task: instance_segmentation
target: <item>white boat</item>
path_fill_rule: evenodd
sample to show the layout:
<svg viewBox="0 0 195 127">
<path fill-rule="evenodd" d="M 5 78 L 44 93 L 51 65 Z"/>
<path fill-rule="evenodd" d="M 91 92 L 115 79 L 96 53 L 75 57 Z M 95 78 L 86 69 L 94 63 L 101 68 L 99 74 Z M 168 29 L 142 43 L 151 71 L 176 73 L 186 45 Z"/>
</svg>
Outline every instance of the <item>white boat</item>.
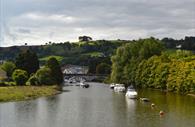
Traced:
<svg viewBox="0 0 195 127">
<path fill-rule="evenodd" d="M 114 89 L 115 85 L 113 82 L 111 85 L 110 83 L 110 88 L 113 89 Z"/>
<path fill-rule="evenodd" d="M 117 92 L 124 92 L 125 91 L 125 87 L 124 84 L 116 84 L 114 87 L 114 91 Z"/>
<path fill-rule="evenodd" d="M 126 93 L 126 97 L 130 99 L 134 99 L 137 98 L 137 93 L 133 87 L 134 86 L 129 86 Z"/>
<path fill-rule="evenodd" d="M 82 88 L 88 88 L 89 86 L 89 84 L 82 82 L 79 83 Z"/>
</svg>

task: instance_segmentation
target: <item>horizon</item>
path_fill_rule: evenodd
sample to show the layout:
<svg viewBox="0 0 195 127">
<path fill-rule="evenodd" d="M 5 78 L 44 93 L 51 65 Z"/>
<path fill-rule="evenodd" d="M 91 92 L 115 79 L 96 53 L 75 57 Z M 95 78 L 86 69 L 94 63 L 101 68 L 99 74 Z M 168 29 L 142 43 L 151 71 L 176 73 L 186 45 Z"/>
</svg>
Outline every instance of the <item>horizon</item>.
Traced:
<svg viewBox="0 0 195 127">
<path fill-rule="evenodd" d="M 17 45 L 3 46 L 0 45 L 0 48 L 7 48 L 17 46 L 36 46 L 46 45 L 50 45 L 49 42 L 51 42 L 51 45 L 53 43 L 57 44 L 69 42 L 70 43 L 78 43 L 79 42 L 78 38 L 77 41 L 65 41 L 55 42 L 49 41 L 44 43 L 44 42 L 40 44 L 31 44 L 29 45 L 27 42 L 27 45 L 25 45 L 25 43 Z M 90 41 L 101 41 L 99 40 L 113 41 L 119 40 L 124 41 L 131 41 L 135 40 L 144 39 L 150 38 L 153 36 L 144 38 L 132 39 L 127 40 L 119 39 L 102 39 L 94 40 L 94 39 Z M 191 37 L 195 37 L 195 36 L 186 36 L 184 37 L 179 39 L 174 38 L 170 37 L 166 37 L 160 38 L 153 37 L 153 38 L 161 40 L 165 38 L 167 38 L 177 40 L 185 40 L 185 37 Z"/>
<path fill-rule="evenodd" d="M 28 43 L 28 45 L 42 45 L 50 41 L 57 43 L 69 41 L 72 42 L 78 41 L 78 36 L 85 35 L 92 37 L 95 40 L 115 40 L 119 39 L 124 40 L 136 40 L 140 38 L 144 38 L 153 37 L 161 39 L 165 37 L 177 39 L 185 38 L 185 36 L 195 36 L 195 7 L 194 9 L 195 1 L 193 0 L 163 0 L 165 1 L 157 0 L 150 0 L 150 2 L 143 0 L 138 1 L 134 0 L 105 0 L 107 1 L 99 0 L 74 0 L 70 1 L 58 0 L 54 1 L 46 0 L 0 0 L 0 47 L 19 46 L 24 45 L 24 43 Z"/>
</svg>

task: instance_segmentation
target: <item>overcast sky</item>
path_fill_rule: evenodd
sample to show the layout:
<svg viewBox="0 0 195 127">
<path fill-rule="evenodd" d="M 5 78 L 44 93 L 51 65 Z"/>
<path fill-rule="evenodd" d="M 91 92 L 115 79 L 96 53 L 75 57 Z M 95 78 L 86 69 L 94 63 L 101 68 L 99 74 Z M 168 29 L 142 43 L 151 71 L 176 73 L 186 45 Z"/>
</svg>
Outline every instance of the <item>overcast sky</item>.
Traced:
<svg viewBox="0 0 195 127">
<path fill-rule="evenodd" d="M 158 38 L 171 37 L 178 39 L 183 38 L 186 36 L 195 36 L 195 0 L 0 0 L 0 46 L 20 45 L 27 43 L 30 45 L 39 44 L 43 44 L 50 41 L 54 42 L 77 41 L 78 36 L 83 35 L 88 35 L 95 39 L 135 39 L 153 36 Z"/>
</svg>

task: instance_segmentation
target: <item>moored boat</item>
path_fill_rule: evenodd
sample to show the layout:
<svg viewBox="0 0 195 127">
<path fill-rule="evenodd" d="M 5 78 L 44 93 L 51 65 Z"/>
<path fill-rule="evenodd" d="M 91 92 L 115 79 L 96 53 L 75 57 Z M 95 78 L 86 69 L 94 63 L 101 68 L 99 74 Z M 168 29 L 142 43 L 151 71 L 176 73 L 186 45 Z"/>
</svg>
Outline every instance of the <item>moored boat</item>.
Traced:
<svg viewBox="0 0 195 127">
<path fill-rule="evenodd" d="M 126 93 L 126 97 L 128 97 L 130 99 L 136 99 L 137 97 L 137 93 L 133 86 L 129 86 Z"/>
<path fill-rule="evenodd" d="M 113 82 L 111 85 L 110 83 L 110 88 L 113 89 L 114 89 L 115 85 Z"/>
<path fill-rule="evenodd" d="M 89 84 L 82 82 L 80 82 L 80 86 L 83 88 L 88 88 L 89 86 Z"/>
<path fill-rule="evenodd" d="M 116 84 L 114 87 L 114 91 L 117 92 L 125 92 L 125 88 L 124 84 Z"/>
</svg>

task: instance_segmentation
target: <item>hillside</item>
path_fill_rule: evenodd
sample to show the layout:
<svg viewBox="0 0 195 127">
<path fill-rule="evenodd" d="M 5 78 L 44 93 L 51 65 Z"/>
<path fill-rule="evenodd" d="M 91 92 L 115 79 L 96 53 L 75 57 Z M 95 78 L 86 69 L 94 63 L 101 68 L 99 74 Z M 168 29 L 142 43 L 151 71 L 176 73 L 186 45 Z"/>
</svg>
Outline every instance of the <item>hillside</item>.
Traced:
<svg viewBox="0 0 195 127">
<path fill-rule="evenodd" d="M 4 47 L 0 47 L 0 60 L 14 60 L 17 55 L 21 52 L 28 50 L 31 50 L 37 53 L 38 56 L 41 64 L 43 64 L 52 56 L 56 57 L 60 63 L 61 64 L 71 64 L 84 65 L 88 65 L 94 62 L 95 60 L 97 64 L 97 61 L 103 61 L 107 63 L 111 63 L 110 58 L 118 47 L 126 43 L 130 42 L 134 42 L 134 40 L 130 41 L 118 40 L 107 41 L 109 40 L 98 40 L 96 41 L 86 41 L 70 43 L 71 42 L 57 43 L 52 43 L 50 42 L 45 45 L 29 46 L 20 46 Z M 160 41 L 165 45 L 166 49 L 177 49 L 178 47 L 182 49 L 195 51 L 195 37 L 185 37 L 185 39 L 177 40 L 170 38 L 165 38 Z"/>
<path fill-rule="evenodd" d="M 37 53 L 41 65 L 44 65 L 47 60 L 51 57 L 55 57 L 60 63 L 61 65 L 68 64 L 80 65 L 84 66 L 89 66 L 90 68 L 89 72 L 94 73 L 97 65 L 103 62 L 111 65 L 110 57 L 115 51 L 118 47 L 125 43 L 131 42 L 129 41 L 123 41 L 119 40 L 115 41 L 97 40 L 98 41 L 81 42 L 69 43 L 71 42 L 57 43 L 48 43 L 47 45 L 31 46 L 22 46 L 2 47 L 0 49 L 0 60 L 15 60 L 16 56 L 21 52 L 23 52 L 27 50 L 30 50 Z"/>
</svg>

